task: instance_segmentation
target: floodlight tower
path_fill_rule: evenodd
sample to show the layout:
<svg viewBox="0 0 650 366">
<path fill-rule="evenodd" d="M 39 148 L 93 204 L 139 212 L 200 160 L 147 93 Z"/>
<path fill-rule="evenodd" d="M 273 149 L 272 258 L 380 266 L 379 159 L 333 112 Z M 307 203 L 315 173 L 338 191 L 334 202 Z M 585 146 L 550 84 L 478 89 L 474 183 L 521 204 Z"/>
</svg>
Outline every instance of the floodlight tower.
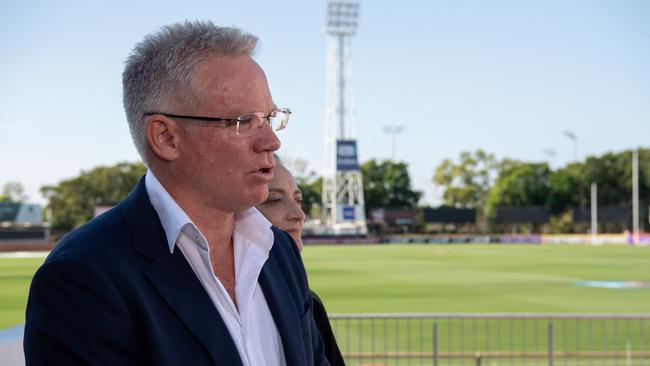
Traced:
<svg viewBox="0 0 650 366">
<path fill-rule="evenodd" d="M 326 123 L 327 129 L 322 201 L 323 205 L 323 220 L 332 234 L 367 234 L 362 178 L 358 162 L 356 133 L 353 118 L 352 99 L 348 89 L 351 77 L 351 71 L 349 61 L 349 39 L 356 32 L 359 7 L 359 3 L 351 0 L 328 0 L 326 28 L 327 38 L 327 79 L 328 90 Z"/>
</svg>

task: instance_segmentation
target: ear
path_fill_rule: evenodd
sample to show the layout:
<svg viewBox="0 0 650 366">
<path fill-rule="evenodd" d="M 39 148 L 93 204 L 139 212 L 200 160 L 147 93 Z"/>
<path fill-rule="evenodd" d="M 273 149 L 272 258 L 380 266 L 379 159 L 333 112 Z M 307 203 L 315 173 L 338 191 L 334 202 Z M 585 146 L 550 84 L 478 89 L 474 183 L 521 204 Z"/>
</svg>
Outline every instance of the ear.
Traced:
<svg viewBox="0 0 650 366">
<path fill-rule="evenodd" d="M 148 143 L 153 154 L 165 161 L 172 161 L 177 159 L 179 155 L 179 126 L 175 121 L 167 117 L 160 115 L 152 115 L 145 121 L 146 125 L 146 131 Z"/>
</svg>

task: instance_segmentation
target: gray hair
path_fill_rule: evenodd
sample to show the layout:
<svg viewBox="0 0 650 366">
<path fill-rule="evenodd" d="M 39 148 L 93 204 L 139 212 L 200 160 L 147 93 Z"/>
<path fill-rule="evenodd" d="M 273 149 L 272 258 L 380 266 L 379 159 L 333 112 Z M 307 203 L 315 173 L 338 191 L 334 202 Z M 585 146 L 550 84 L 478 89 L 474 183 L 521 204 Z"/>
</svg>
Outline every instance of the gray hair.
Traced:
<svg viewBox="0 0 650 366">
<path fill-rule="evenodd" d="M 126 61 L 123 76 L 123 102 L 130 131 L 135 145 L 143 160 L 147 162 L 149 152 L 144 122 L 144 113 L 152 111 L 174 113 L 165 109 L 180 105 L 184 102 L 183 97 L 189 94 L 194 69 L 197 64 L 209 57 L 220 56 L 253 56 L 257 46 L 258 38 L 233 27 L 217 27 L 210 21 L 186 21 L 165 26 L 157 32 L 149 34 L 140 42 L 136 44 L 132 52 Z"/>
</svg>

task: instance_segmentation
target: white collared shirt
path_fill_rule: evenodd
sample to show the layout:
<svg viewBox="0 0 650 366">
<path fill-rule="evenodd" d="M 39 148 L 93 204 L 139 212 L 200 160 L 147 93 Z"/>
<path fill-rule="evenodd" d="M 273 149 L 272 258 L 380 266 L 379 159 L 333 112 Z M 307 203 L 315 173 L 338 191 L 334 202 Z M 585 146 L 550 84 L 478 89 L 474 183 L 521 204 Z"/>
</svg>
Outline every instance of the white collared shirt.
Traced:
<svg viewBox="0 0 650 366">
<path fill-rule="evenodd" d="M 234 304 L 224 287 L 214 273 L 210 258 L 210 250 L 206 239 L 183 210 L 169 194 L 150 170 L 145 176 L 145 186 L 151 202 L 159 217 L 167 238 L 170 254 L 178 246 L 206 291 L 224 322 L 236 346 L 244 366 L 284 366 L 286 362 L 280 336 L 258 280 L 263 265 L 268 258 L 274 239 L 270 222 L 254 208 L 235 215 L 235 224 L 233 236 L 235 275 L 235 295 L 239 309 Z"/>
</svg>

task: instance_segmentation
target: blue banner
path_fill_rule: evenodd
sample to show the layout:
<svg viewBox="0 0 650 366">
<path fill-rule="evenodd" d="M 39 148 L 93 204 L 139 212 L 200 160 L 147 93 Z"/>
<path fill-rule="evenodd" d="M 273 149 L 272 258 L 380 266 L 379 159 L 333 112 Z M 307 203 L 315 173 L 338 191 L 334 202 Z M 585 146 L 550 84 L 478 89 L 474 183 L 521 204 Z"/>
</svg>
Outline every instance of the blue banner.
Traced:
<svg viewBox="0 0 650 366">
<path fill-rule="evenodd" d="M 338 140 L 336 148 L 337 164 L 337 171 L 347 171 L 358 170 L 359 168 L 357 156 L 357 149 L 356 140 Z"/>
<path fill-rule="evenodd" d="M 343 206 L 343 219 L 348 221 L 352 221 L 356 220 L 355 207 L 353 206 Z"/>
</svg>

